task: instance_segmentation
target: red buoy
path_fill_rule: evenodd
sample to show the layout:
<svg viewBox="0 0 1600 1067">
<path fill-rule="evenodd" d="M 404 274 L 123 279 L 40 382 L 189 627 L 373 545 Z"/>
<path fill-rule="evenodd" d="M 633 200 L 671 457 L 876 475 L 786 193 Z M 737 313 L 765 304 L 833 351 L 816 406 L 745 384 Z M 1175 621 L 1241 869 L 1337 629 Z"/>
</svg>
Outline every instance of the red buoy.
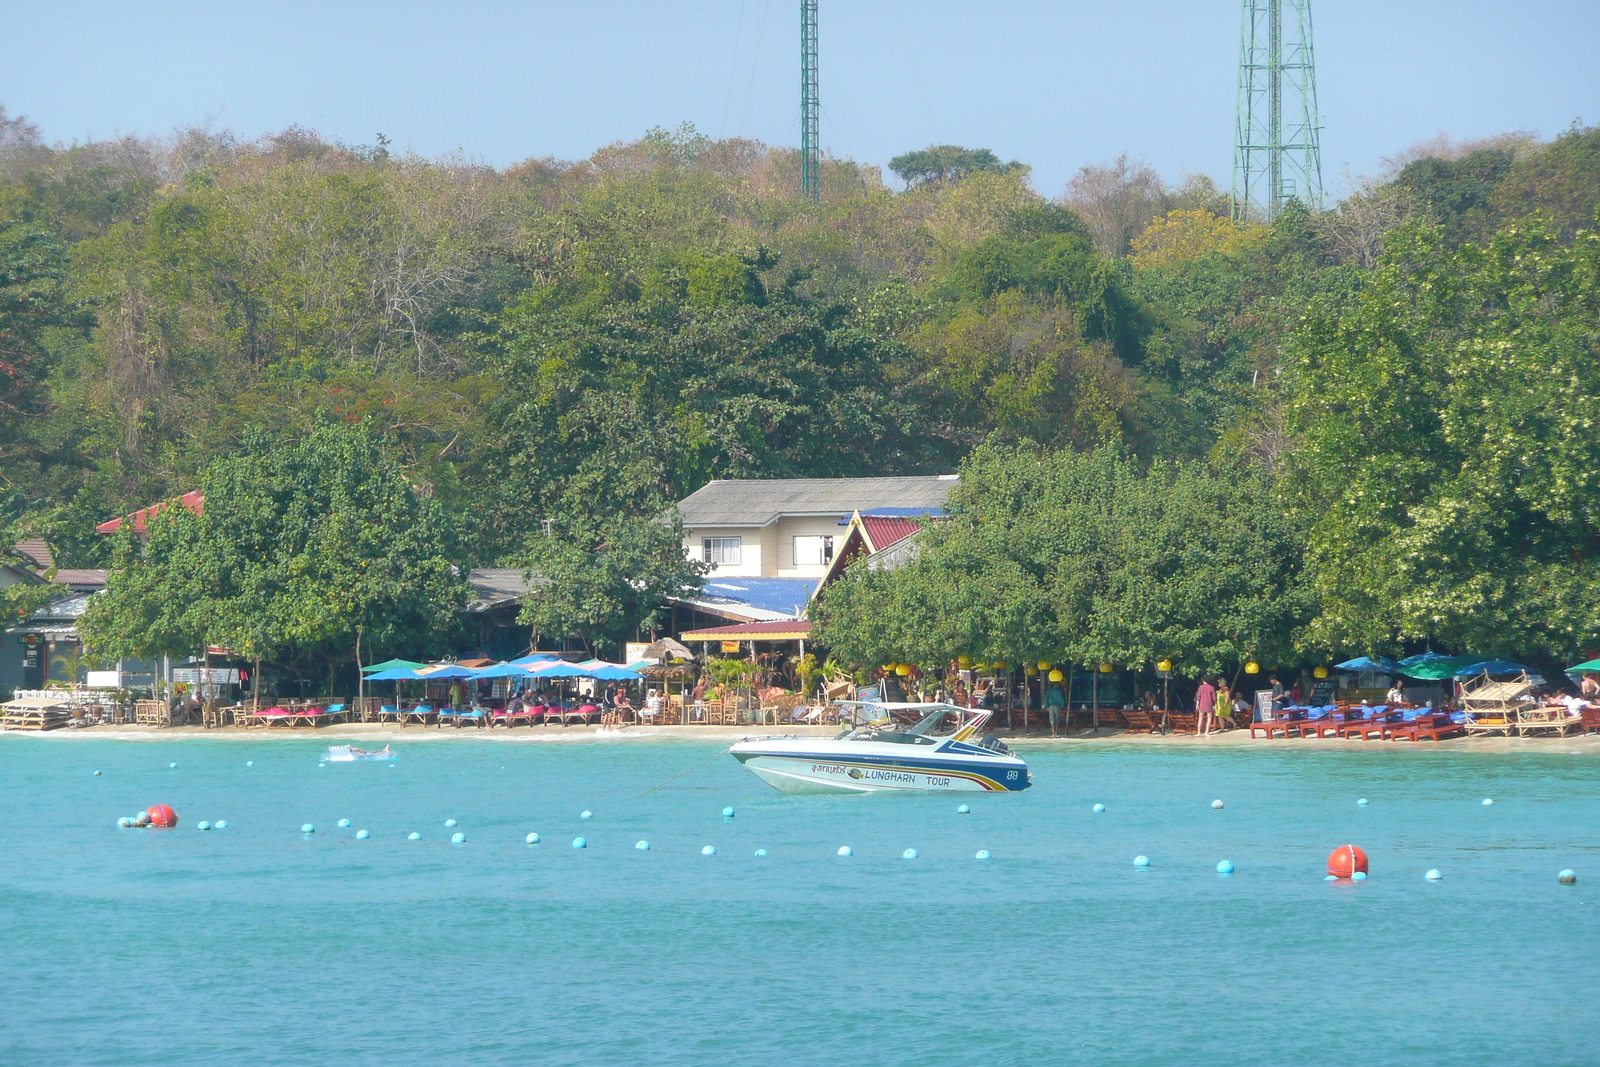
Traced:
<svg viewBox="0 0 1600 1067">
<path fill-rule="evenodd" d="M 171 807 L 163 804 L 151 805 L 148 811 L 151 827 L 169 828 L 174 827 L 178 824 L 178 817 Z"/>
<path fill-rule="evenodd" d="M 1358 872 L 1364 874 L 1368 873 L 1368 857 L 1358 846 L 1350 845 L 1337 847 L 1328 857 L 1328 873 L 1338 878 L 1350 878 Z"/>
</svg>

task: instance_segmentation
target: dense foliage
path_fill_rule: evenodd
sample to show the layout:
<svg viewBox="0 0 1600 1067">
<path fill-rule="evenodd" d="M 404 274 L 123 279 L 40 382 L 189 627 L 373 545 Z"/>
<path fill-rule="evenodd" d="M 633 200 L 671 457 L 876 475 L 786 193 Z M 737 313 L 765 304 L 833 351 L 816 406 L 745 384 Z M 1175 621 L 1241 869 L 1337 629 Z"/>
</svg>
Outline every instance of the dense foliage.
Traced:
<svg viewBox="0 0 1600 1067">
<path fill-rule="evenodd" d="M 1015 527 L 1063 551 L 1084 537 L 1097 598 L 1116 580 L 1175 591 L 1173 575 L 1133 561 L 1215 513 L 1216 542 L 1196 542 L 1180 573 L 1239 606 L 1281 594 L 1273 610 L 1205 628 L 1177 608 L 1188 593 L 1116 595 L 1172 614 L 1108 629 L 1080 602 L 1054 604 L 1062 577 L 1036 546 L 929 538 L 976 564 L 967 580 L 1018 581 L 1015 624 L 972 623 L 951 647 L 1129 657 L 1180 653 L 1200 665 L 1275 650 L 1526 641 L 1555 652 L 1595 639 L 1582 562 L 1591 551 L 1578 422 L 1593 398 L 1593 213 L 1600 200 L 1600 131 L 1576 128 L 1545 145 L 1523 138 L 1427 148 L 1326 211 L 1288 210 L 1274 225 L 1234 225 L 1214 184 L 1200 177 L 1171 188 L 1134 160 L 1085 168 L 1057 201 L 1032 189 L 1026 167 L 981 150 L 939 144 L 892 161 L 908 187 L 892 190 L 874 167 L 827 159 L 819 198 L 801 195 L 798 154 L 742 140 L 712 141 L 685 127 L 606 147 L 585 161 L 532 160 L 504 169 L 329 143 L 298 127 L 256 143 L 209 132 L 54 147 L 0 112 L 0 520 L 48 540 L 62 566 L 132 565 L 132 547 L 91 533 L 94 523 L 222 478 L 231 458 L 261 464 L 282 443 L 358 426 L 375 476 L 442 524 L 425 555 L 458 566 L 531 566 L 562 576 L 527 621 L 594 642 L 616 641 L 651 614 L 655 592 L 696 577 L 667 557 L 666 506 L 711 478 L 991 471 L 1017 480 L 1032 461 L 1064 484 L 1028 483 L 1061 521 L 1149 525 L 1146 547 L 1100 545 L 1099 534 Z M 177 605 L 136 607 L 114 588 L 89 629 L 110 648 L 221 638 L 290 656 L 339 656 L 369 619 L 269 636 L 214 615 L 200 627 Z M 1464 515 L 1499 522 L 1461 550 Z M 873 659 L 889 639 L 860 632 L 851 647 Z M 1073 490 L 1096 470 L 1112 500 Z M 1501 625 L 1514 606 L 1544 621 Z M 1236 581 L 1237 551 L 1261 586 Z M 999 505 L 974 495 L 964 506 L 977 516 Z M 1472 572 L 1500 585 L 1466 595 Z M 1351 514 L 1347 490 L 1371 502 Z"/>
</svg>

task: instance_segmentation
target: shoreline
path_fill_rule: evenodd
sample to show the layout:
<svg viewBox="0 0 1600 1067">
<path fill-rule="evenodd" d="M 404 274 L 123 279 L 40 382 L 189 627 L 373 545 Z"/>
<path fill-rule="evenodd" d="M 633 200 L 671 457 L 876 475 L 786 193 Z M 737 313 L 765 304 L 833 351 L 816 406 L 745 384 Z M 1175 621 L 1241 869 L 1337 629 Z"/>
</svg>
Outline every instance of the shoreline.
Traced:
<svg viewBox="0 0 1600 1067">
<path fill-rule="evenodd" d="M 839 731 L 837 726 L 627 726 L 611 729 L 589 726 L 558 728 L 540 727 L 504 729 L 409 727 L 372 723 L 338 724 L 312 729 L 205 727 L 101 726 L 43 731 L 13 730 L 0 732 L 0 743 L 15 736 L 68 740 L 98 739 L 133 742 L 204 739 L 231 741 L 250 739 L 302 741 L 324 738 L 333 743 L 439 742 L 458 740 L 482 740 L 506 743 L 543 744 L 614 742 L 709 741 L 732 743 L 746 738 L 787 736 L 832 737 Z M 1600 755 L 1600 735 L 1586 734 L 1563 737 L 1465 737 L 1436 742 L 1358 741 L 1336 738 L 1252 739 L 1245 730 L 1231 730 L 1202 738 L 1191 734 L 1148 734 L 1108 728 L 1096 733 L 1081 729 L 1055 736 L 996 733 L 1009 747 L 1074 746 L 1099 744 L 1201 748 L 1293 747 L 1316 750 L 1369 751 L 1373 749 L 1475 751 L 1488 753 L 1553 752 Z"/>
</svg>

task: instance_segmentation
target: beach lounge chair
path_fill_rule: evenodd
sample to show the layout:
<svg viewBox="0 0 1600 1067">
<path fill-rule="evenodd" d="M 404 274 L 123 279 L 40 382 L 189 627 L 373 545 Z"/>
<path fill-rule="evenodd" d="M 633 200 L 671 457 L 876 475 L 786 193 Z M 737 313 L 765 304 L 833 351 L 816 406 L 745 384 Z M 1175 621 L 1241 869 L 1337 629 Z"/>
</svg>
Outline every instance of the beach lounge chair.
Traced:
<svg viewBox="0 0 1600 1067">
<path fill-rule="evenodd" d="M 437 716 L 435 710 L 432 706 L 425 704 L 420 704 L 402 711 L 400 721 L 402 728 L 409 723 L 415 723 L 421 725 L 426 725 Z"/>
<path fill-rule="evenodd" d="M 1382 736 L 1390 740 L 1405 740 L 1416 742 L 1425 737 L 1436 742 L 1449 737 L 1461 736 L 1466 733 L 1464 724 L 1454 721 L 1448 712 L 1425 712 L 1408 721 L 1403 719 L 1399 722 L 1389 724 Z"/>
<path fill-rule="evenodd" d="M 397 705 L 380 705 L 376 713 L 376 722 L 403 722 L 403 713 Z"/>
<path fill-rule="evenodd" d="M 476 705 L 467 709 L 458 710 L 455 716 L 455 723 L 458 728 L 464 725 L 475 726 L 479 728 L 486 728 L 489 724 L 491 714 L 490 709 Z"/>
<path fill-rule="evenodd" d="M 1168 714 L 1168 728 L 1175 733 L 1198 733 L 1198 712 L 1187 712 L 1173 711 Z"/>
<path fill-rule="evenodd" d="M 1152 733 L 1158 731 L 1160 712 L 1137 708 L 1133 708 L 1122 712 L 1128 732 Z"/>
</svg>

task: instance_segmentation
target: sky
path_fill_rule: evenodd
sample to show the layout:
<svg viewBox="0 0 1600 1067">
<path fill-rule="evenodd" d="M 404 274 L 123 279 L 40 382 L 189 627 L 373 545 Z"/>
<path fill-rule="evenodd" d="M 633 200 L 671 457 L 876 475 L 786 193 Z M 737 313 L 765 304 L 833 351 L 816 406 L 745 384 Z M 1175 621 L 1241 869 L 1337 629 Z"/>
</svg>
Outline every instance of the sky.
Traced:
<svg viewBox="0 0 1600 1067">
<path fill-rule="evenodd" d="M 251 139 L 297 123 L 345 144 L 372 144 L 381 131 L 395 148 L 430 156 L 459 153 L 499 167 L 530 157 L 582 158 L 609 142 L 635 139 L 651 127 L 691 122 L 708 136 L 749 136 L 775 145 L 798 145 L 799 0 L 700 0 L 696 2 L 501 2 L 51 3 L 0 1 L 0 105 L 37 123 L 48 142 L 166 133 L 207 122 Z M 821 131 L 825 151 L 874 165 L 933 142 L 983 147 L 1030 165 L 1039 192 L 1057 195 L 1077 169 L 1130 152 L 1171 180 L 1201 172 L 1229 184 L 1240 28 L 1239 0 L 1089 0 L 958 2 L 954 0 L 819 0 Z M 1593 0 L 1313 0 L 1325 188 L 1337 194 L 1346 176 L 1378 173 L 1386 157 L 1441 132 L 1464 140 L 1518 129 L 1552 137 L 1577 120 L 1600 123 L 1600 4 Z"/>
</svg>

